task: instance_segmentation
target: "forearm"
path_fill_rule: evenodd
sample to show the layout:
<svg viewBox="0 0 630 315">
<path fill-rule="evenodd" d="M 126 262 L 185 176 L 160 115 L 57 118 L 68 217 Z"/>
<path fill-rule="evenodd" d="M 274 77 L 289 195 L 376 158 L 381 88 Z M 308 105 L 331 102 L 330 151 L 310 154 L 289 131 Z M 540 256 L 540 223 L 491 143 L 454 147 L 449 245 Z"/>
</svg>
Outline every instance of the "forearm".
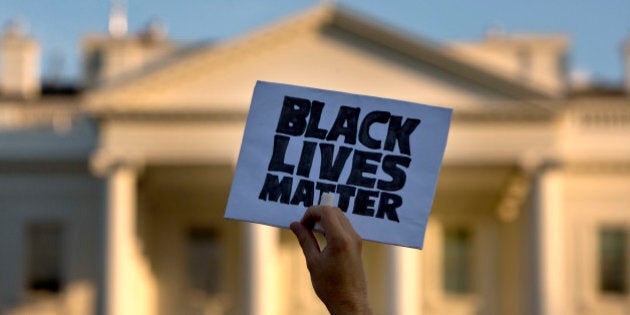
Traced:
<svg viewBox="0 0 630 315">
<path fill-rule="evenodd" d="M 297 237 L 304 253 L 314 289 L 316 293 L 332 315 L 373 315 L 369 306 L 367 296 L 367 286 L 361 258 L 361 251 L 362 243 L 361 239 L 343 213 L 341 209 L 323 206 L 315 206 L 309 208 L 300 222 L 294 222 L 290 227 Z M 326 247 L 320 248 L 311 229 L 318 221 L 325 232 L 326 242 Z"/>
<path fill-rule="evenodd" d="M 373 315 L 373 313 L 369 306 L 367 300 L 363 300 L 365 301 L 360 301 L 352 303 L 349 303 L 345 305 L 338 305 L 332 306 L 326 305 L 328 310 L 331 315 Z"/>
</svg>

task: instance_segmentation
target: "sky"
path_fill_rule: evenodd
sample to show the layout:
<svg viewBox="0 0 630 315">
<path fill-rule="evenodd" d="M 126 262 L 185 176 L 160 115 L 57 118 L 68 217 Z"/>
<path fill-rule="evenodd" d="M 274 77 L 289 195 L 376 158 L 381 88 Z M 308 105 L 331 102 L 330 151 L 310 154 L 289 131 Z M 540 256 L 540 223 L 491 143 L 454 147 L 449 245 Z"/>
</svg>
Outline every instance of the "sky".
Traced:
<svg viewBox="0 0 630 315">
<path fill-rule="evenodd" d="M 488 28 L 499 28 L 509 34 L 526 33 L 564 34 L 570 38 L 569 66 L 573 73 L 587 74 L 593 80 L 609 84 L 621 84 L 625 78 L 622 46 L 630 36 L 630 1 L 626 0 L 479 0 L 475 1 L 437 0 L 430 1 L 414 0 L 340 0 L 336 2 L 381 23 L 400 30 L 410 35 L 440 43 L 481 40 Z M 150 20 L 158 20 L 165 24 L 170 38 L 185 44 L 221 40 L 241 35 L 260 27 L 317 5 L 321 1 L 305 0 L 127 0 L 129 31 L 133 33 L 142 30 Z M 106 33 L 109 10 L 109 0 L 0 0 L 0 23 L 3 27 L 10 21 L 17 21 L 26 27 L 29 34 L 40 42 L 43 50 L 42 66 L 44 79 L 53 72 L 51 64 L 63 59 L 61 70 L 65 78 L 78 81 L 80 70 L 80 40 L 87 33 Z"/>
</svg>

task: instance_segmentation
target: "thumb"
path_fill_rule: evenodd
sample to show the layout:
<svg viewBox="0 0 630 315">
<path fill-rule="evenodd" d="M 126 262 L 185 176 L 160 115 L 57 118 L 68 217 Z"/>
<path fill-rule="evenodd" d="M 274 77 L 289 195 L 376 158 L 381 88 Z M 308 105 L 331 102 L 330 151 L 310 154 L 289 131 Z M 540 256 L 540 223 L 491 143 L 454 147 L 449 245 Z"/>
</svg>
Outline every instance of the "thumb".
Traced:
<svg viewBox="0 0 630 315">
<path fill-rule="evenodd" d="M 302 249 L 306 259 L 308 263 L 320 254 L 320 249 L 316 239 L 312 231 L 308 229 L 298 222 L 293 222 L 290 226 L 291 230 L 296 236 Z"/>
</svg>

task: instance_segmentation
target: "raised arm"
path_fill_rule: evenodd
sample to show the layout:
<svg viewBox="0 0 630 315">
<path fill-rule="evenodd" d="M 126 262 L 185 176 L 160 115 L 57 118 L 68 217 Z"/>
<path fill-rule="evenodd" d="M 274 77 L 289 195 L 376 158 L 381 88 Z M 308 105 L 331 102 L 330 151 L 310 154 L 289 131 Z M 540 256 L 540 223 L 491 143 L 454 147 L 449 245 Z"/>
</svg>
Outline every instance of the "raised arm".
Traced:
<svg viewBox="0 0 630 315">
<path fill-rule="evenodd" d="M 372 314 L 367 299 L 367 288 L 361 255 L 362 241 L 347 218 L 339 208 L 327 206 L 313 206 L 308 208 L 300 222 L 293 222 L 290 227 L 296 236 L 304 253 L 312 284 L 317 295 L 326 306 L 329 312 L 334 315 L 341 315 L 350 314 L 357 315 Z M 324 231 L 327 245 L 321 249 L 313 233 L 313 228 L 318 221 Z"/>
</svg>

